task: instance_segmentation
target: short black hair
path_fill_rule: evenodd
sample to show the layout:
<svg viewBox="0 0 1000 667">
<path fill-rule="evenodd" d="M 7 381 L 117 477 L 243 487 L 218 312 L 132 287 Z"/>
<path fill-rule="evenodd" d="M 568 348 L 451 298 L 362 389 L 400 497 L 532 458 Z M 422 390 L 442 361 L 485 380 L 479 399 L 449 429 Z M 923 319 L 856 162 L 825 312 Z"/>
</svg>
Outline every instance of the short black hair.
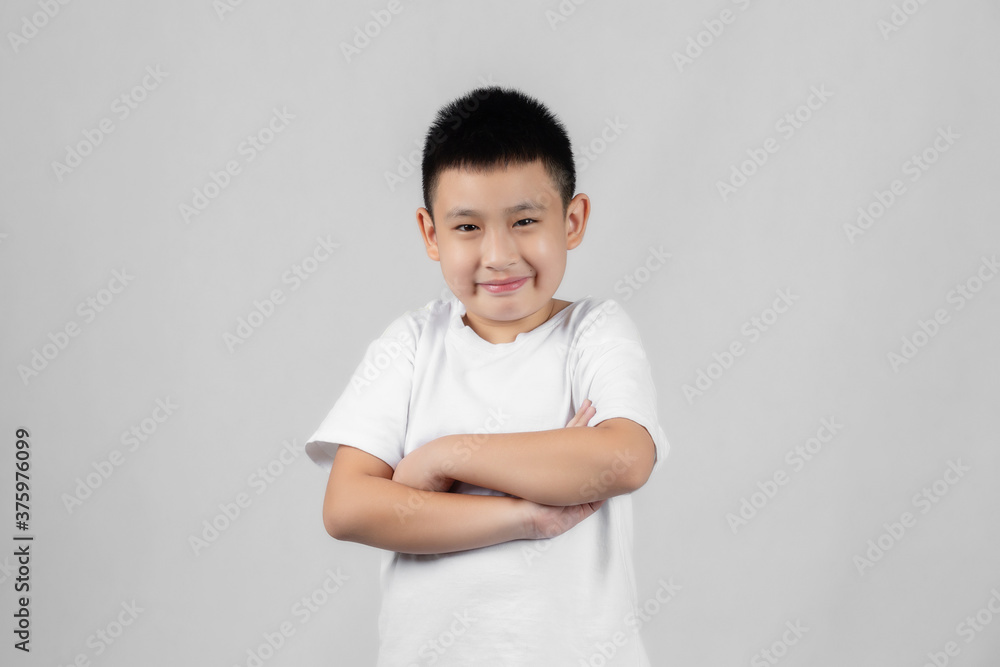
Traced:
<svg viewBox="0 0 1000 667">
<path fill-rule="evenodd" d="M 575 169 L 571 144 L 565 128 L 558 118 L 537 100 L 515 89 L 496 86 L 488 86 L 475 89 L 441 108 L 426 135 L 422 164 L 424 206 L 432 215 L 431 198 L 444 170 L 454 168 L 484 171 L 527 163 L 540 159 L 560 195 L 564 214 L 574 194 L 575 184 Z"/>
</svg>

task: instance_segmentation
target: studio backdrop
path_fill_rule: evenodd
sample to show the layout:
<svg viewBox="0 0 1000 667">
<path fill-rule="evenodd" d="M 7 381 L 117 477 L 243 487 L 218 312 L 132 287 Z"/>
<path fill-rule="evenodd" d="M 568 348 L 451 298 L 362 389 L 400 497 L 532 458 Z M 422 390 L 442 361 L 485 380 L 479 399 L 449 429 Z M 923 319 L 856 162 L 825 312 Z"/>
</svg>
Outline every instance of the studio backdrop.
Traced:
<svg viewBox="0 0 1000 667">
<path fill-rule="evenodd" d="M 637 325 L 653 371 L 660 421 L 672 448 L 665 464 L 634 496 L 638 625 L 654 666 L 981 666 L 1000 662 L 998 383 L 1000 7 L 990 0 L 612 2 L 599 0 L 284 2 L 221 0 L 166 2 L 11 0 L 0 9 L 0 220 L 2 443 L 0 562 L 5 666 L 371 665 L 376 654 L 380 550 L 328 537 L 320 515 L 327 477 L 302 448 L 346 385 L 369 343 L 402 313 L 448 295 L 438 264 L 427 258 L 417 227 L 422 139 L 439 106 L 482 85 L 512 86 L 544 102 L 564 121 L 574 146 L 578 186 L 594 203 L 584 243 L 571 252 L 557 299 L 614 298 Z M 614 638 L 594 637 L 593 667 L 613 663 Z"/>
</svg>

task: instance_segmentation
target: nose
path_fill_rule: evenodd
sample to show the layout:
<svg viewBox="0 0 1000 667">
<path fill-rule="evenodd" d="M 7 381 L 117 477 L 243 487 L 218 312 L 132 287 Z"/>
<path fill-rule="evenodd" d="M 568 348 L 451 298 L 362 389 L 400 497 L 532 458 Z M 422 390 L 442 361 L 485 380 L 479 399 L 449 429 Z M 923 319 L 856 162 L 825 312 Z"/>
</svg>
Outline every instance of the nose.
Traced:
<svg viewBox="0 0 1000 667">
<path fill-rule="evenodd" d="M 481 251 L 483 264 L 488 268 L 501 271 L 516 263 L 519 257 L 516 242 L 510 230 L 502 226 L 492 226 L 483 237 L 483 243 Z"/>
</svg>

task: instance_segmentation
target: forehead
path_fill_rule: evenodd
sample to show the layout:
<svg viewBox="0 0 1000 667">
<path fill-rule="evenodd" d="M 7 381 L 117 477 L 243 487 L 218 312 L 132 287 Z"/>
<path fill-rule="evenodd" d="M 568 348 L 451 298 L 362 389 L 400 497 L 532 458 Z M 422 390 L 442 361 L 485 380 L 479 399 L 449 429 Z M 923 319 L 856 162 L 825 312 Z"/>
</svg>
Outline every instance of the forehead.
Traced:
<svg viewBox="0 0 1000 667">
<path fill-rule="evenodd" d="M 500 166 L 484 171 L 474 171 L 462 168 L 449 168 L 440 173 L 434 196 L 436 209 L 445 212 L 455 207 L 493 212 L 500 211 L 525 201 L 532 201 L 542 208 L 552 208 L 555 202 L 559 201 L 559 195 L 551 178 L 541 161 L 537 160 L 529 163 L 511 165 L 506 168 Z"/>
</svg>

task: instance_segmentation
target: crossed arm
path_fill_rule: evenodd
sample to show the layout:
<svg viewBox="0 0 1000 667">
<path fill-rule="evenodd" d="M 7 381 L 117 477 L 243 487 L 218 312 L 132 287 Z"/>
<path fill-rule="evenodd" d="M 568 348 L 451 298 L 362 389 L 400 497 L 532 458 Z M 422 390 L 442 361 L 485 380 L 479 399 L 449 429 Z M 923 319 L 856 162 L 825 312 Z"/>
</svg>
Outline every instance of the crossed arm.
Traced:
<svg viewBox="0 0 1000 667">
<path fill-rule="evenodd" d="M 651 436 L 641 425 L 624 418 L 609 419 L 592 428 L 585 425 L 596 412 L 588 400 L 565 428 L 537 432 L 447 435 L 426 443 L 400 461 L 395 470 L 382 461 L 362 451 L 342 445 L 335 456 L 324 502 L 324 524 L 334 538 L 407 553 L 440 553 L 486 546 L 515 539 L 536 539 L 561 534 L 597 510 L 607 498 L 633 491 L 645 484 L 656 456 Z M 456 480 L 511 494 L 503 496 L 446 493 Z"/>
<path fill-rule="evenodd" d="M 652 440 L 645 428 L 630 420 L 622 418 L 608 419 L 592 428 L 573 428 L 586 425 L 595 412 L 588 399 L 567 427 L 548 431 L 487 434 L 462 434 L 443 436 L 427 443 L 408 455 L 397 465 L 392 479 L 415 488 L 433 491 L 447 491 L 454 480 L 500 491 L 541 504 L 560 506 L 574 505 L 600 500 L 634 491 L 646 482 L 654 463 L 654 448 Z"/>
</svg>

